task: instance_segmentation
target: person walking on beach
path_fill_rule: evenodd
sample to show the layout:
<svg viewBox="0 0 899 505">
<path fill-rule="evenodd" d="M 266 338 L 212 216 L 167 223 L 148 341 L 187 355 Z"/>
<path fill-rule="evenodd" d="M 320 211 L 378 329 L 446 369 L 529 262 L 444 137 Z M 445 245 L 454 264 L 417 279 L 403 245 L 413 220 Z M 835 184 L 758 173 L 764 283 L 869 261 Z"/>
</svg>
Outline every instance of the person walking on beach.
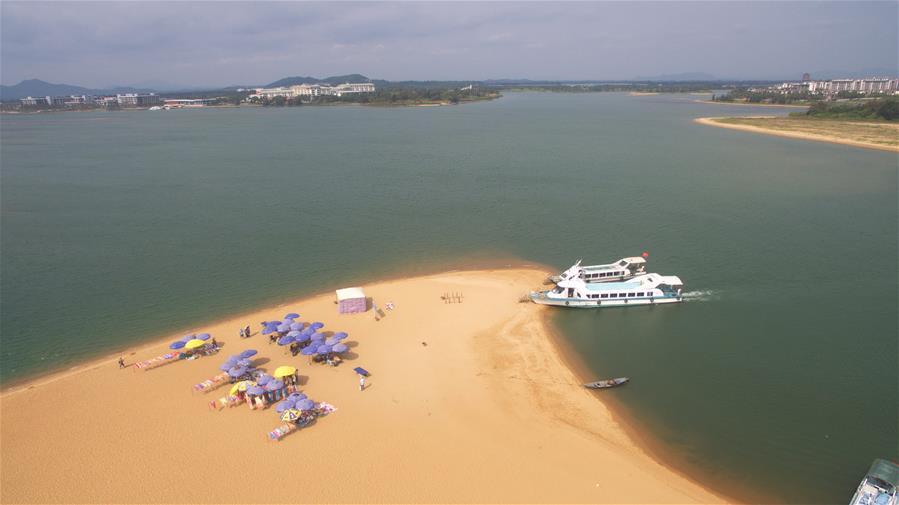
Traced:
<svg viewBox="0 0 899 505">
<path fill-rule="evenodd" d="M 118 364 L 120 369 L 125 368 L 125 363 L 124 358 L 125 357 L 121 356 L 120 357 L 118 360 Z"/>
<path fill-rule="evenodd" d="M 365 377 L 362 375 L 360 375 L 359 388 L 360 391 L 363 391 L 365 387 Z"/>
<path fill-rule="evenodd" d="M 245 327 L 244 331 L 246 339 L 247 338 L 251 337 L 251 333 L 250 326 L 249 324 Z"/>
<path fill-rule="evenodd" d="M 245 332 L 244 328 L 240 328 L 239 335 L 241 339 L 245 338 Z"/>
<path fill-rule="evenodd" d="M 218 349 L 219 345 L 215 338 L 213 337 L 211 341 L 211 342 L 213 349 Z"/>
</svg>

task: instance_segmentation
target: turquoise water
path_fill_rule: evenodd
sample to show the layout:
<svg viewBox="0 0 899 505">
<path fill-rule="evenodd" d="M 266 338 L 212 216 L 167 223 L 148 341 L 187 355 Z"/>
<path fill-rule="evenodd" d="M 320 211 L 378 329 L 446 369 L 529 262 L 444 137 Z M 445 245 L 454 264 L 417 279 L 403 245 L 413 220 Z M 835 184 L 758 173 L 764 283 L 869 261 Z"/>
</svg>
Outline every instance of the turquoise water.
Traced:
<svg viewBox="0 0 899 505">
<path fill-rule="evenodd" d="M 649 250 L 651 271 L 682 276 L 692 300 L 680 306 L 557 312 L 554 319 L 566 342 L 598 377 L 629 375 L 633 382 L 607 396 L 648 440 L 658 457 L 717 489 L 747 501 L 845 503 L 873 458 L 899 455 L 897 348 L 897 155 L 724 130 L 691 123 L 698 116 L 770 113 L 774 110 L 695 104 L 690 96 L 511 94 L 497 101 L 456 107 L 387 109 L 354 107 L 257 108 L 3 116 L 0 128 L 0 253 L 0 380 L 6 382 L 78 361 L 144 339 L 270 303 L 368 279 L 421 272 L 493 258 L 521 258 L 566 268 L 578 256 L 599 263 Z"/>
</svg>

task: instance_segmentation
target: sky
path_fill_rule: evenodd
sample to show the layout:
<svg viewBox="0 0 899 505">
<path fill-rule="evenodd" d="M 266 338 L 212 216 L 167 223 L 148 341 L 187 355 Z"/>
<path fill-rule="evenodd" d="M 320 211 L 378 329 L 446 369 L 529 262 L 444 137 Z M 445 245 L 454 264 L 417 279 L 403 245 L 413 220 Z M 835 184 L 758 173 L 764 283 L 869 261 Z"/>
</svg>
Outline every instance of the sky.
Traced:
<svg viewBox="0 0 899 505">
<path fill-rule="evenodd" d="M 1 0 L 0 5 L 0 82 L 9 85 L 28 78 L 91 87 L 153 83 L 168 83 L 190 86 L 219 86 L 265 84 L 286 76 L 326 76 L 356 73 L 387 80 L 478 80 L 499 78 L 569 80 L 619 80 L 698 71 L 726 79 L 798 79 L 803 72 L 885 69 L 897 75 L 899 2 L 738 2 L 734 1 L 666 2 L 209 2 L 24 2 Z"/>
</svg>

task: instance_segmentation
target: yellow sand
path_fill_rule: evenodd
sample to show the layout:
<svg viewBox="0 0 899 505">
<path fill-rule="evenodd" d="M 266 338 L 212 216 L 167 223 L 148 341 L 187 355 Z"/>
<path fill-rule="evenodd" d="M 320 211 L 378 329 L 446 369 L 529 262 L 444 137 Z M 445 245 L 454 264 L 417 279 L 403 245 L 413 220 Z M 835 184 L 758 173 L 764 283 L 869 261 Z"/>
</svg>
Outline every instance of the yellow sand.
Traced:
<svg viewBox="0 0 899 505">
<path fill-rule="evenodd" d="M 693 121 L 701 124 L 719 127 L 785 137 L 840 144 L 872 149 L 899 152 L 899 124 L 883 123 L 869 123 L 835 120 L 822 120 L 765 116 L 724 118 L 718 117 L 698 118 Z"/>
<path fill-rule="evenodd" d="M 85 503 L 136 502 L 595 502 L 666 503 L 717 502 L 721 499 L 652 460 L 629 439 L 594 393 L 584 390 L 557 354 L 542 322 L 545 308 L 516 300 L 529 289 L 539 286 L 546 273 L 525 269 L 450 273 L 381 283 L 364 287 L 382 309 L 389 300 L 397 306 L 377 323 L 372 314 L 338 315 L 330 293 L 257 312 L 190 331 L 208 331 L 226 346 L 218 356 L 172 363 L 150 371 L 117 368 L 115 356 L 2 395 L 2 502 Z M 279 442 L 268 441 L 267 432 L 281 424 L 273 408 L 252 412 L 245 406 L 213 412 L 206 403 L 225 394 L 227 386 L 207 394 L 192 393 L 191 385 L 214 375 L 226 357 L 251 347 L 261 351 L 254 359 L 269 372 L 282 364 L 296 365 L 303 377 L 303 390 L 313 399 L 334 404 L 339 410 Z M 309 364 L 306 357 L 291 357 L 259 333 L 242 342 L 236 333 L 246 323 L 257 333 L 260 321 L 280 318 L 289 311 L 300 312 L 302 321 L 324 321 L 327 330 L 350 332 L 351 355 L 340 367 Z M 139 351 L 126 353 L 128 363 L 161 354 L 180 333 Z M 372 371 L 368 389 L 359 392 L 356 365 Z M 439 298 L 446 292 L 463 293 L 463 303 L 445 304 Z"/>
</svg>

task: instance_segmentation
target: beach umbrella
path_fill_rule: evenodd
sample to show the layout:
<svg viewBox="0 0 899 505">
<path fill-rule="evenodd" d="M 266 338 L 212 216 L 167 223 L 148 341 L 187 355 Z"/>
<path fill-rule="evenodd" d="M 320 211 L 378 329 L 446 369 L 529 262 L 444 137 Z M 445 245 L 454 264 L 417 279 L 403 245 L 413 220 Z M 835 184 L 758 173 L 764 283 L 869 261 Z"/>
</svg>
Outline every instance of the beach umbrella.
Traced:
<svg viewBox="0 0 899 505">
<path fill-rule="evenodd" d="M 286 332 L 290 330 L 289 323 L 281 323 L 280 325 L 276 327 L 277 331 L 280 332 Z"/>
<path fill-rule="evenodd" d="M 310 335 L 305 333 L 301 333 L 298 337 L 295 338 L 295 341 L 300 343 L 309 341 L 311 340 L 311 336 Z"/>
<path fill-rule="evenodd" d="M 231 355 L 226 361 L 226 363 L 230 363 L 233 365 L 237 363 L 241 358 L 239 355 Z"/>
<path fill-rule="evenodd" d="M 275 407 L 276 412 L 281 413 L 287 410 L 294 408 L 294 401 L 290 399 L 279 402 Z"/>
<path fill-rule="evenodd" d="M 250 381 L 245 380 L 234 384 L 231 388 L 229 392 L 231 396 L 235 395 L 239 391 L 245 391 L 254 384 Z"/>
<path fill-rule="evenodd" d="M 316 341 L 324 341 L 326 336 L 322 333 L 315 333 L 311 335 L 311 340 Z"/>
<path fill-rule="evenodd" d="M 302 413 L 298 410 L 294 409 L 288 409 L 282 413 L 280 418 L 282 421 L 291 422 L 295 421 L 300 418 Z"/>
<path fill-rule="evenodd" d="M 331 337 L 337 340 L 342 340 L 348 337 L 348 334 L 344 332 L 337 332 Z"/>
<path fill-rule="evenodd" d="M 295 408 L 302 411 L 306 411 L 311 410 L 314 406 L 314 402 L 308 398 L 299 401 L 295 403 Z"/>
<path fill-rule="evenodd" d="M 339 343 L 332 347 L 332 351 L 338 353 L 346 352 L 348 350 L 348 346 L 345 345 L 345 344 Z"/>
<path fill-rule="evenodd" d="M 188 334 L 190 335 L 186 335 L 180 339 L 181 341 L 186 343 L 187 342 L 195 338 L 195 335 L 193 334 Z"/>
<path fill-rule="evenodd" d="M 292 330 L 287 333 L 288 338 L 289 337 L 296 337 L 302 334 L 301 333 L 301 332 L 296 330 Z"/>
<path fill-rule="evenodd" d="M 226 372 L 228 372 L 234 365 L 234 364 L 226 362 L 221 365 L 220 364 L 219 370 Z"/>
<path fill-rule="evenodd" d="M 277 331 L 275 327 L 271 326 L 267 326 L 262 330 L 261 335 L 265 335 L 273 333 Z"/>
<path fill-rule="evenodd" d="M 322 328 L 325 326 L 324 323 L 320 322 L 315 322 L 310 325 L 310 326 L 312 329 L 317 330 Z"/>
<path fill-rule="evenodd" d="M 262 374 L 257 378 L 256 383 L 261 386 L 265 385 L 272 380 L 271 376 L 266 374 Z"/>
<path fill-rule="evenodd" d="M 339 339 L 335 339 L 332 335 L 332 337 L 330 337 L 325 340 L 325 344 L 330 345 L 337 345 L 335 344 L 339 343 Z"/>
<path fill-rule="evenodd" d="M 282 346 L 287 345 L 293 342 L 294 342 L 294 338 L 290 336 L 284 336 L 280 337 L 277 342 L 278 345 Z"/>
<path fill-rule="evenodd" d="M 240 367 L 250 367 L 252 363 L 251 360 L 247 359 L 242 359 L 237 361 L 236 365 Z"/>
<path fill-rule="evenodd" d="M 290 394 L 289 394 L 287 398 L 292 401 L 294 402 L 302 400 L 307 398 L 307 395 L 306 395 L 302 393 L 295 392 Z"/>
<path fill-rule="evenodd" d="M 294 319 L 300 317 L 300 315 L 296 313 L 290 312 L 292 313 L 287 313 L 284 317 L 287 319 Z"/>
<path fill-rule="evenodd" d="M 299 354 L 306 356 L 310 356 L 316 354 L 316 350 L 315 346 L 311 345 L 309 345 L 301 350 Z"/>
<path fill-rule="evenodd" d="M 196 335 L 195 338 L 203 341 L 207 340 L 212 337 L 211 336 L 209 333 L 203 333 Z"/>
<path fill-rule="evenodd" d="M 323 345 L 318 346 L 316 350 L 317 354 L 326 354 L 331 352 L 331 346 L 325 344 L 321 344 Z"/>
<path fill-rule="evenodd" d="M 294 322 L 290 324 L 290 329 L 293 330 L 302 330 L 304 326 L 304 323 L 300 322 Z"/>
<path fill-rule="evenodd" d="M 202 340 L 196 339 L 192 339 L 185 344 L 185 348 L 190 350 L 197 349 L 206 345 L 206 343 Z"/>
<path fill-rule="evenodd" d="M 246 392 L 251 395 L 257 395 L 255 396 L 261 395 L 265 393 L 265 389 L 262 387 L 258 385 L 254 385 L 247 388 Z"/>
<path fill-rule="evenodd" d="M 228 374 L 232 377 L 239 377 L 243 375 L 247 372 L 247 367 L 235 366 L 228 370 Z"/>
<path fill-rule="evenodd" d="M 253 349 L 248 349 L 237 355 L 241 358 L 245 358 L 243 359 L 249 358 L 257 354 L 257 351 Z"/>
<path fill-rule="evenodd" d="M 281 378 L 294 375 L 296 372 L 296 368 L 292 366 L 279 366 L 274 372 L 273 376 L 276 378 Z"/>
<path fill-rule="evenodd" d="M 275 379 L 268 382 L 265 387 L 268 391 L 275 391 L 283 388 L 284 384 L 282 380 Z"/>
<path fill-rule="evenodd" d="M 185 342 L 180 340 L 175 342 L 169 345 L 170 350 L 171 349 L 179 349 L 184 347 L 185 346 Z"/>
</svg>

